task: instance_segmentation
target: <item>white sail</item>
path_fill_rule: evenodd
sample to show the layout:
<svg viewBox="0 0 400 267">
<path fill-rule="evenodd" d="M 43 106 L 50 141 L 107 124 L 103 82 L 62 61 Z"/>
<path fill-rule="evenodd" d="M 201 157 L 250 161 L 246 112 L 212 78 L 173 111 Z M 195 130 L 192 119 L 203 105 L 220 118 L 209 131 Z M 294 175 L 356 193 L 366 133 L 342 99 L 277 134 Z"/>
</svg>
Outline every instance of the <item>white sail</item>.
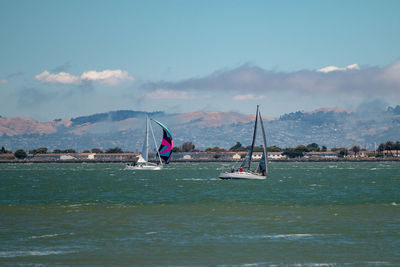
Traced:
<svg viewBox="0 0 400 267">
<path fill-rule="evenodd" d="M 249 170 L 251 166 L 252 156 L 253 151 L 255 143 L 257 128 L 257 121 L 258 117 L 259 107 L 257 106 L 256 116 L 254 128 L 253 135 L 252 143 L 250 149 L 246 155 L 246 156 L 242 164 L 241 165 L 242 168 Z"/>
<path fill-rule="evenodd" d="M 151 123 L 149 124 L 153 139 L 155 146 L 156 144 L 156 142 L 152 126 L 151 127 Z M 158 150 L 156 150 L 157 152 L 157 156 L 159 160 L 159 164 L 162 166 L 163 164 Z"/>
<path fill-rule="evenodd" d="M 259 113 L 260 125 L 262 130 L 263 142 L 263 154 L 258 167 L 257 169 L 257 173 L 261 173 L 263 175 L 267 176 L 268 174 L 268 162 L 267 145 L 266 136 L 262 119 L 260 111 Z"/>
<path fill-rule="evenodd" d="M 146 163 L 147 161 L 141 156 L 143 155 L 139 155 L 139 157 L 137 161 L 137 163 Z"/>
<path fill-rule="evenodd" d="M 142 157 L 146 163 L 148 160 L 148 151 L 149 147 L 148 140 L 148 117 L 146 117 L 146 122 L 145 135 L 142 151 Z"/>
</svg>

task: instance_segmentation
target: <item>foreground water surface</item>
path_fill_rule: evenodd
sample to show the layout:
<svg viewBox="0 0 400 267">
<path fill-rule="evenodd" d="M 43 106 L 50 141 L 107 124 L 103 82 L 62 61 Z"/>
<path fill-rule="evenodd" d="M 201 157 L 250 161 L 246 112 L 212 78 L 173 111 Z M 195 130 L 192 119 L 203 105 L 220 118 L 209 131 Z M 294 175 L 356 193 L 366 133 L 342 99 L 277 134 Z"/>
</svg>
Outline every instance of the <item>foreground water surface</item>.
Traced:
<svg viewBox="0 0 400 267">
<path fill-rule="evenodd" d="M 52 266 L 57 265 L 164 265 L 197 266 L 202 265 L 241 266 L 245 265 L 276 266 L 400 266 L 400 163 L 392 162 L 360 163 L 274 163 L 270 164 L 270 177 L 266 180 L 250 181 L 217 179 L 219 172 L 230 169 L 231 163 L 172 163 L 160 171 L 134 171 L 124 170 L 124 164 L 0 164 L 0 266 L 28 265 Z"/>
</svg>

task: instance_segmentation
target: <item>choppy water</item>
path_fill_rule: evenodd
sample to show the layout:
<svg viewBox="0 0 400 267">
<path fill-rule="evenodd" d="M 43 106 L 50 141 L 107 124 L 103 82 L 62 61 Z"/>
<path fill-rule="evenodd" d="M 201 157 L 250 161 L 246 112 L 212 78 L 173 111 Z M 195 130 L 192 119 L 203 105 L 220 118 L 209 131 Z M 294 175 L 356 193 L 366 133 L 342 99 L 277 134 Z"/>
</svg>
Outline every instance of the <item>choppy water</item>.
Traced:
<svg viewBox="0 0 400 267">
<path fill-rule="evenodd" d="M 34 164 L 28 165 L 0 164 L 0 266 L 29 265 L 51 266 L 58 265 L 138 265 L 191 266 L 195 265 L 260 266 L 400 266 L 400 163 L 380 162 L 376 163 L 271 163 L 270 177 L 265 181 L 217 180 L 219 172 L 230 168 L 231 164 L 211 163 L 171 164 L 161 171 L 127 171 L 122 164 Z"/>
</svg>

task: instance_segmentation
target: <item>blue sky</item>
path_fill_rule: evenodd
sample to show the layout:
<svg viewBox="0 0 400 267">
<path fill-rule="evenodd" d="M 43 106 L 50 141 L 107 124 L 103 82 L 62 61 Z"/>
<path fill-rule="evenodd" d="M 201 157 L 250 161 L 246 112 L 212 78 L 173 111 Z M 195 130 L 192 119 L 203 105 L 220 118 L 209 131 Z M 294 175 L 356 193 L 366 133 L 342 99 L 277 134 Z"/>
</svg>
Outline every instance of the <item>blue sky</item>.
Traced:
<svg viewBox="0 0 400 267">
<path fill-rule="evenodd" d="M 0 106 L 0 115 L 4 117 L 26 116 L 41 120 L 72 117 L 120 109 L 175 112 L 185 112 L 201 110 L 234 111 L 253 114 L 256 104 L 261 104 L 264 115 L 274 116 L 298 110 L 311 110 L 325 106 L 355 108 L 362 103 L 377 100 L 388 105 L 400 104 L 400 1 L 18 1 L 0 1 L 0 98 L 4 100 Z"/>
</svg>

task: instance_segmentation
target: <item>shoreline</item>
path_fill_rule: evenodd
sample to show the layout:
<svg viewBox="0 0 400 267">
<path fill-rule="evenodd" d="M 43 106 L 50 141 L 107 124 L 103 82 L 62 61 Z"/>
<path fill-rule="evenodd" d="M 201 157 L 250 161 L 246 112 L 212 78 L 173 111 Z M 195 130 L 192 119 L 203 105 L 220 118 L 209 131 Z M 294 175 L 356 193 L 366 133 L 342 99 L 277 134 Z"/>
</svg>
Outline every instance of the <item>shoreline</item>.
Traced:
<svg viewBox="0 0 400 267">
<path fill-rule="evenodd" d="M 0 160 L 0 164 L 12 163 L 15 164 L 40 163 L 130 163 L 134 161 L 127 159 L 70 159 L 66 160 L 54 159 L 31 159 L 17 160 L 19 159 L 6 160 L 2 159 L 4 160 Z M 400 158 L 393 158 L 348 158 L 314 159 L 277 159 L 269 160 L 269 162 L 328 162 L 396 162 L 400 162 Z M 229 163 L 238 163 L 242 160 L 214 159 L 177 159 L 170 162 L 173 163 L 207 163 L 214 162 Z M 158 162 L 154 160 L 150 160 L 150 162 Z M 256 159 L 254 162 L 258 162 Z"/>
</svg>

